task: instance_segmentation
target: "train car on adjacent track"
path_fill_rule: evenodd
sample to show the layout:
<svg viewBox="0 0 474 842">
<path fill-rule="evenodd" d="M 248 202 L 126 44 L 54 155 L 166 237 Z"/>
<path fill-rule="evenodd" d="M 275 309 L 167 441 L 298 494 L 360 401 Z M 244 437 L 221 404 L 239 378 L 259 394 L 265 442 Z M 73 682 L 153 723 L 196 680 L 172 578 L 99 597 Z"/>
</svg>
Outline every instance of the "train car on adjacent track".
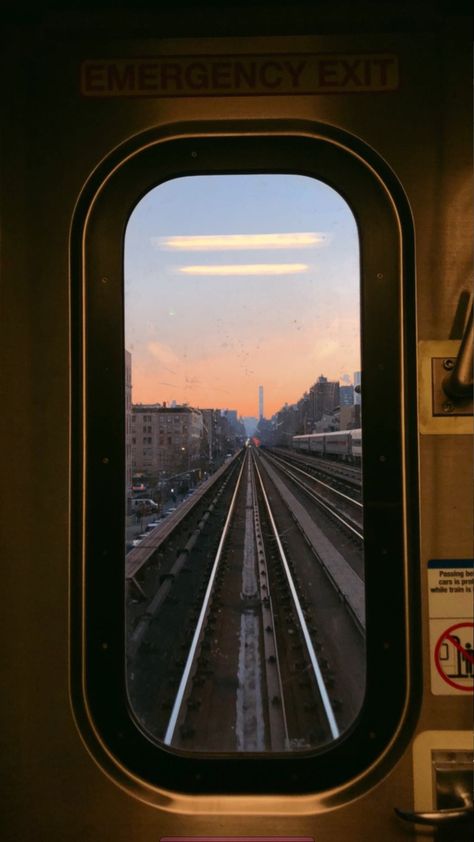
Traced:
<svg viewBox="0 0 474 842">
<path fill-rule="evenodd" d="M 292 438 L 292 446 L 295 450 L 312 453 L 333 458 L 352 463 L 360 464 L 362 459 L 362 432 L 360 428 L 355 430 L 339 431 L 298 435 Z"/>
</svg>

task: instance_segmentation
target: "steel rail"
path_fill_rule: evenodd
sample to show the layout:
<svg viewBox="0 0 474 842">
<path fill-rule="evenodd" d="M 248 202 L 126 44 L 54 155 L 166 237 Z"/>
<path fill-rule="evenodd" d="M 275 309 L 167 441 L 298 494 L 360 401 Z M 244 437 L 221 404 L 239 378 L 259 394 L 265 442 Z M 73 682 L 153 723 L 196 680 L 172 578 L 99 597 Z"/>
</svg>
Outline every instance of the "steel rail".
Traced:
<svg viewBox="0 0 474 842">
<path fill-rule="evenodd" d="M 166 746 L 171 744 L 193 664 L 204 624 L 217 571 L 232 517 L 243 471 L 247 460 L 244 459 L 237 479 L 235 488 L 221 536 L 201 608 L 186 662 L 163 741 Z"/>
<path fill-rule="evenodd" d="M 331 733 L 332 737 L 336 739 L 341 735 L 326 687 L 304 615 L 285 553 L 281 542 L 267 495 L 264 486 L 261 474 L 255 460 L 255 469 L 259 479 L 262 493 L 272 527 L 275 539 L 279 550 L 282 563 L 286 574 L 289 587 L 304 639 L 316 680 L 322 703 Z"/>
<path fill-rule="evenodd" d="M 291 473 L 291 470 L 280 465 L 280 470 L 289 477 L 309 496 L 313 499 L 316 504 L 324 509 L 326 509 L 330 516 L 338 520 L 344 527 L 352 532 L 360 541 L 364 542 L 364 535 L 347 520 L 339 514 L 337 512 L 334 508 L 320 498 L 320 496 L 307 486 L 297 477 Z M 266 453 L 265 458 L 270 458 Z"/>
<path fill-rule="evenodd" d="M 341 461 L 329 459 L 317 454 L 310 450 L 308 454 L 312 462 L 315 469 L 335 479 L 340 479 L 360 489 L 362 484 L 360 469 Z M 293 454 L 303 456 L 305 452 L 296 450 Z"/>
<path fill-rule="evenodd" d="M 309 466 L 333 479 L 342 481 L 360 490 L 362 485 L 361 474 L 361 470 L 345 462 L 326 458 L 313 451 L 306 451 L 298 449 L 284 450 L 277 448 L 264 448 L 275 455 L 279 455 L 283 458 L 292 459 L 296 462 L 307 464 Z M 311 461 L 309 463 L 306 457 L 309 457 Z"/>
<path fill-rule="evenodd" d="M 255 470 L 252 470 L 251 479 L 254 513 L 254 528 L 257 550 L 256 565 L 261 601 L 261 614 L 262 628 L 271 627 L 272 633 L 270 642 L 266 634 L 263 635 L 262 644 L 264 650 L 267 694 L 268 700 L 272 692 L 271 685 L 276 683 L 281 703 L 279 711 L 283 725 L 284 741 L 285 748 L 289 748 L 289 735 L 279 652 L 277 642 L 275 617 L 271 595 L 269 591 L 269 585 L 270 579 L 264 545 L 264 541 L 257 495 L 257 485 L 255 477 Z M 269 700 L 268 708 L 269 730 L 270 743 L 273 751 L 277 740 L 276 727 L 277 716 Z M 276 670 L 274 676 L 268 660 L 270 656 L 274 657 Z M 267 594 L 263 595 L 263 586 L 267 587 Z M 255 459 L 251 458 L 254 467 Z M 262 568 L 264 572 L 264 577 L 262 577 Z"/>
<path fill-rule="evenodd" d="M 327 489 L 332 493 L 337 495 L 343 498 L 352 504 L 362 509 L 364 505 L 330 485 L 315 477 L 311 474 L 294 464 L 280 456 L 267 457 L 272 458 L 297 471 Z"/>
</svg>

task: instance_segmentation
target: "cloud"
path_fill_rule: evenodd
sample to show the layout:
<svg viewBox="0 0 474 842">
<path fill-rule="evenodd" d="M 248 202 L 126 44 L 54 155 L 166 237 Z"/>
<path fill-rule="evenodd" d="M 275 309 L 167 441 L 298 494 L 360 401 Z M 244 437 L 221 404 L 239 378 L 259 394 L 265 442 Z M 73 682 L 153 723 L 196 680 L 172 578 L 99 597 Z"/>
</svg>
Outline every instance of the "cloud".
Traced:
<svg viewBox="0 0 474 842">
<path fill-rule="evenodd" d="M 179 358 L 175 352 L 168 346 L 162 343 L 155 341 L 147 343 L 147 349 L 150 354 L 172 373 L 176 372 L 167 367 L 171 366 L 175 366 L 179 365 Z"/>
</svg>

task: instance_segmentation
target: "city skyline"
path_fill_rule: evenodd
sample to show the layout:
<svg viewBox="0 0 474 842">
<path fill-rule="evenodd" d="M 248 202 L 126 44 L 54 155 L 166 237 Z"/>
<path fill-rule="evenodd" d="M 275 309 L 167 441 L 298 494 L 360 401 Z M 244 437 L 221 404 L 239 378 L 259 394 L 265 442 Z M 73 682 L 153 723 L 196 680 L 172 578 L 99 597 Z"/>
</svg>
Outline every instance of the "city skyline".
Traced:
<svg viewBox="0 0 474 842">
<path fill-rule="evenodd" d="M 348 372 L 359 370 L 359 257 L 356 223 L 345 201 L 328 186 L 305 176 L 274 175 L 268 176 L 204 176 L 176 179 L 151 190 L 137 206 L 130 219 L 125 239 L 125 289 L 126 343 L 133 356 L 132 403 L 186 403 L 198 407 L 234 407 L 241 416 L 258 415 L 258 385 L 265 384 L 265 411 L 268 418 L 286 403 L 294 403 L 323 370 L 328 378 L 350 383 Z"/>
<path fill-rule="evenodd" d="M 201 407 L 187 403 L 178 403 L 174 398 L 169 402 L 159 402 L 159 401 L 131 403 L 129 407 L 141 409 L 148 407 L 168 409 L 179 409 L 184 407 L 198 410 L 204 412 L 210 409 L 217 411 L 223 414 L 234 412 L 243 421 L 255 421 L 256 425 L 260 419 L 270 420 L 276 416 L 279 411 L 292 406 L 296 406 L 318 382 L 325 381 L 329 381 L 322 372 L 312 385 L 311 383 L 303 394 L 292 405 L 286 402 L 281 406 L 270 416 L 265 416 L 264 412 L 254 416 L 245 416 L 240 414 L 235 408 L 228 406 Z M 360 376 L 362 372 L 353 372 L 353 383 L 349 382 L 349 375 L 344 375 L 345 380 L 341 383 L 339 379 L 334 380 L 340 387 L 340 391 L 350 389 L 351 391 L 351 401 L 345 400 L 340 404 L 361 404 L 361 395 L 354 392 L 354 386 L 361 383 Z M 263 386 L 259 386 L 258 402 L 260 411 L 261 404 L 260 399 L 261 396 L 263 404 Z M 126 351 L 129 358 L 131 358 L 130 352 Z"/>
</svg>

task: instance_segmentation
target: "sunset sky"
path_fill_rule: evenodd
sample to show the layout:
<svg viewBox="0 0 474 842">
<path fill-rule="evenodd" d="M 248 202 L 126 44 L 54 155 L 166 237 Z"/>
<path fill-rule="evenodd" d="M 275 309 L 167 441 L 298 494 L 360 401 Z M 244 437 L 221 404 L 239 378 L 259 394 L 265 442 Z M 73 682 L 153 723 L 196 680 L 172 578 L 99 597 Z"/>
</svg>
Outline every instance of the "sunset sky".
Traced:
<svg viewBox="0 0 474 842">
<path fill-rule="evenodd" d="M 359 258 L 357 228 L 349 207 L 337 192 L 310 177 L 290 175 L 221 175 L 178 178 L 160 185 L 142 199 L 130 217 L 125 239 L 125 277 L 126 347 L 132 354 L 132 402 L 187 403 L 196 407 L 236 409 L 243 416 L 258 416 L 258 385 L 264 386 L 264 411 L 267 419 L 285 403 L 295 403 L 320 375 L 352 383 L 353 372 L 360 369 L 359 342 Z"/>
</svg>

